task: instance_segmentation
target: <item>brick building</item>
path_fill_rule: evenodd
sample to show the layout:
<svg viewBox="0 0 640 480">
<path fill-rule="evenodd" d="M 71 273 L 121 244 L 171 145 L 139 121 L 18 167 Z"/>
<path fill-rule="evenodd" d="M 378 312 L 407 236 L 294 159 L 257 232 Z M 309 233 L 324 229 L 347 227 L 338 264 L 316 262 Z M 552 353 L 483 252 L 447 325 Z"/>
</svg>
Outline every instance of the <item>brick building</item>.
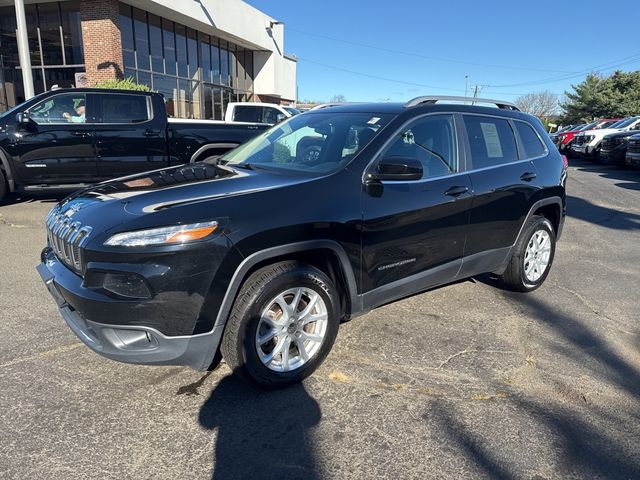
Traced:
<svg viewBox="0 0 640 480">
<path fill-rule="evenodd" d="M 290 103 L 296 100 L 296 59 L 284 54 L 284 25 L 240 0 L 84 0 L 34 1 L 24 0 L 32 74 L 36 94 L 55 87 L 91 86 L 106 80 L 130 77 L 166 95 L 168 109 L 176 116 L 187 118 L 221 119 L 228 101 L 266 101 L 278 103 Z M 22 73 L 18 52 L 14 0 L 0 0 L 0 113 L 24 100 Z"/>
</svg>

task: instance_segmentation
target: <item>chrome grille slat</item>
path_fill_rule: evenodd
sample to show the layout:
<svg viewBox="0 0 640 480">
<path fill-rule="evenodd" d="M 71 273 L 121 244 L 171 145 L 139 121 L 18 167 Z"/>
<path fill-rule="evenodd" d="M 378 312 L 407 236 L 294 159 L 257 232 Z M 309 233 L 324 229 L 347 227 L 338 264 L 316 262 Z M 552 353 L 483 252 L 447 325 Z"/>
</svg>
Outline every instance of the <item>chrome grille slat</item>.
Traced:
<svg viewBox="0 0 640 480">
<path fill-rule="evenodd" d="M 84 226 L 79 222 L 75 222 L 69 217 L 62 213 L 55 207 L 48 215 L 45 220 L 47 231 L 48 242 L 58 259 L 77 273 L 82 275 L 82 247 L 85 244 L 92 229 L 90 226 Z"/>
</svg>

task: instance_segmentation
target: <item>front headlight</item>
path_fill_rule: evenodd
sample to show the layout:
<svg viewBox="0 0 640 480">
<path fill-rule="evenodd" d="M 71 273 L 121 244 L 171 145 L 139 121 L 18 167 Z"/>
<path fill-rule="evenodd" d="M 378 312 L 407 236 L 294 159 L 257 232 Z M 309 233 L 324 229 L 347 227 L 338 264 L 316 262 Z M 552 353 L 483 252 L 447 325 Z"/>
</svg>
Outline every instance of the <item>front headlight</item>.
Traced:
<svg viewBox="0 0 640 480">
<path fill-rule="evenodd" d="M 181 225 L 149 229 L 119 233 L 112 236 L 104 243 L 108 246 L 123 246 L 132 247 L 141 246 L 178 244 L 185 243 L 201 239 L 206 237 L 215 231 L 218 225 L 217 221 L 210 221 L 185 225 Z"/>
</svg>

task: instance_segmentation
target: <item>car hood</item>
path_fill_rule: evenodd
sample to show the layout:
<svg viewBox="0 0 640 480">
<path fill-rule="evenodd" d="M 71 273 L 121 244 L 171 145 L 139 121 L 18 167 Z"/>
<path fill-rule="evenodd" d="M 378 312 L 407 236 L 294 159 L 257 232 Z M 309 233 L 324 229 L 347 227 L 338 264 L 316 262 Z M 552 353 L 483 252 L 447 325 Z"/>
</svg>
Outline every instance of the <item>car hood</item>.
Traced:
<svg viewBox="0 0 640 480">
<path fill-rule="evenodd" d="M 609 138 L 614 138 L 632 136 L 640 134 L 640 131 L 636 130 L 631 130 L 633 131 L 618 131 L 614 133 L 607 134 L 606 137 Z"/>
<path fill-rule="evenodd" d="M 270 189 L 279 188 L 309 180 L 309 177 L 302 177 L 264 170 L 255 171 L 242 168 L 233 168 L 201 162 L 148 172 L 142 174 L 119 178 L 88 187 L 73 194 L 54 207 L 55 212 L 83 225 L 89 225 L 96 231 L 110 232 L 125 222 L 140 227 L 147 222 L 136 222 L 143 217 L 155 217 L 151 222 L 162 223 L 164 215 L 174 209 L 197 203 L 249 194 Z"/>
<path fill-rule="evenodd" d="M 581 135 L 590 135 L 601 136 L 622 131 L 624 131 L 625 130 L 617 129 L 596 129 L 592 130 L 589 130 L 578 133 Z"/>
</svg>

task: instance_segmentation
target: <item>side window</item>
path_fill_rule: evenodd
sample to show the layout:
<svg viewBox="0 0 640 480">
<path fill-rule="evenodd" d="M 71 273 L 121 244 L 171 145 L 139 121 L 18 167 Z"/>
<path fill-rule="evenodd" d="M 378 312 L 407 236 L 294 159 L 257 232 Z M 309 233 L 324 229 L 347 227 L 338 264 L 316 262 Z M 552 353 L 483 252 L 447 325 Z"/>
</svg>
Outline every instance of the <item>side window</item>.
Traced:
<svg viewBox="0 0 640 480">
<path fill-rule="evenodd" d="M 260 123 L 260 107 L 251 106 L 238 105 L 234 107 L 234 121 L 243 122 L 256 123 Z"/>
<path fill-rule="evenodd" d="M 532 126 L 524 122 L 516 121 L 515 125 L 521 140 L 524 151 L 527 159 L 541 156 L 546 153 L 546 148 L 536 133 Z"/>
<path fill-rule="evenodd" d="M 29 109 L 30 118 L 37 124 L 55 124 L 78 123 L 86 123 L 86 94 L 70 94 L 62 94 L 47 98 Z"/>
<path fill-rule="evenodd" d="M 274 124 L 278 123 L 278 116 L 281 112 L 278 110 L 274 108 L 270 107 L 263 107 L 263 110 L 262 123 L 270 124 Z"/>
<path fill-rule="evenodd" d="M 397 138 L 387 148 L 382 154 L 381 158 L 395 157 L 404 158 L 412 158 L 420 161 L 423 167 L 423 178 L 440 176 L 455 172 L 459 170 L 456 142 L 455 126 L 453 116 L 449 115 L 432 115 L 420 119 L 411 124 L 401 132 L 397 134 Z"/>
<path fill-rule="evenodd" d="M 102 119 L 100 123 L 113 124 L 131 124 L 144 122 L 149 120 L 149 115 L 147 99 L 146 95 L 108 94 L 99 94 L 97 97 L 101 107 Z"/>
<path fill-rule="evenodd" d="M 473 169 L 490 167 L 512 162 L 518 160 L 518 154 L 514 134 L 508 121 L 504 119 L 486 116 L 464 115 L 464 121 L 468 135 L 471 152 L 471 161 Z"/>
</svg>

